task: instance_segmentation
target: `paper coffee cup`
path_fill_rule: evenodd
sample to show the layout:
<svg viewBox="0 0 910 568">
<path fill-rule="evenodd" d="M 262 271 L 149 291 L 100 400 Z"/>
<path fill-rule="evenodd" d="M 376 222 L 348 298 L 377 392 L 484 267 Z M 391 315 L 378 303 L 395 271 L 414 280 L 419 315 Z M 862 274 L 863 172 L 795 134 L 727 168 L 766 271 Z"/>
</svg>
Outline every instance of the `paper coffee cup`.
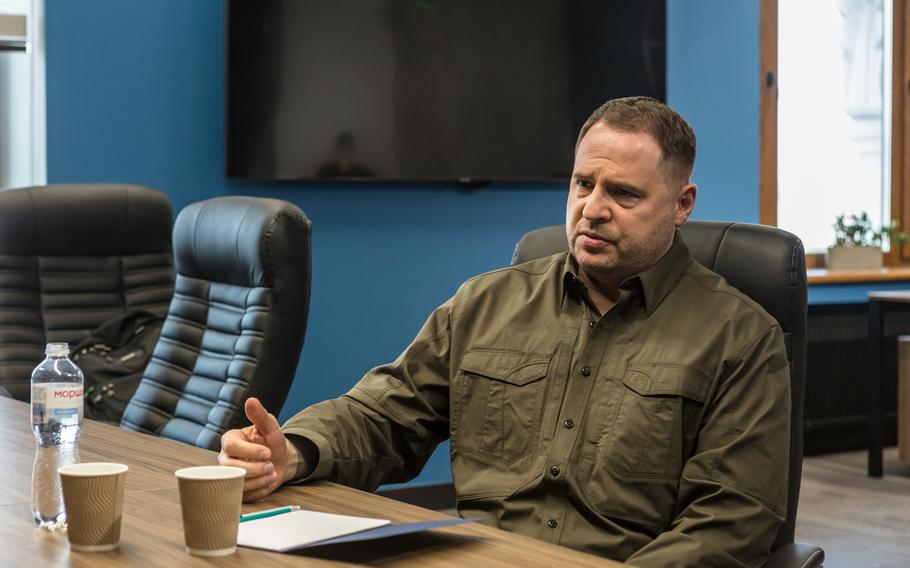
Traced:
<svg viewBox="0 0 910 568">
<path fill-rule="evenodd" d="M 189 554 L 199 556 L 222 556 L 236 552 L 236 547 L 245 470 L 237 467 L 223 466 L 199 466 L 182 469 L 174 472 L 178 480 L 186 549 Z"/>
<path fill-rule="evenodd" d="M 83 552 L 93 552 L 113 550 L 119 545 L 124 496 L 125 480 L 128 466 L 115 463 L 92 462 L 67 465 L 58 469 L 61 481 L 67 518 L 67 535 L 72 550 Z"/>
</svg>

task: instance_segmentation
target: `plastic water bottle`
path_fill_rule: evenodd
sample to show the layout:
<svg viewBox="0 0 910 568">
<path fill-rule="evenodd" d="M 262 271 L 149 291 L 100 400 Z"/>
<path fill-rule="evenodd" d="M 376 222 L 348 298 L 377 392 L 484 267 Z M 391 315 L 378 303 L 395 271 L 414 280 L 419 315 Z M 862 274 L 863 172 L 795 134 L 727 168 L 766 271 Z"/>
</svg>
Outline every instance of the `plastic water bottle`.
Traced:
<svg viewBox="0 0 910 568">
<path fill-rule="evenodd" d="M 66 518 L 60 479 L 57 471 L 59 467 L 78 462 L 78 442 L 83 416 L 83 372 L 68 358 L 69 348 L 66 343 L 49 343 L 46 347 L 46 357 L 33 371 L 31 377 L 31 417 L 37 444 L 32 483 L 32 511 L 36 526 L 52 531 L 66 528 Z"/>
</svg>

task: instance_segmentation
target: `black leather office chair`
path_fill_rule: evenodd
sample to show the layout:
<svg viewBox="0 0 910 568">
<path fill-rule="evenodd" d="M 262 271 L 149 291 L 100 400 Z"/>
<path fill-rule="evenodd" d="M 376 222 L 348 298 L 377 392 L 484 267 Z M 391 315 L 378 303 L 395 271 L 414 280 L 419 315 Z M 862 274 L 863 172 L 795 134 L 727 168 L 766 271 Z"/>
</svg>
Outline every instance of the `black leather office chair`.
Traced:
<svg viewBox="0 0 910 568">
<path fill-rule="evenodd" d="M 152 189 L 134 185 L 86 184 L 82 185 L 55 185 L 0 191 L 0 384 L 16 399 L 29 400 L 30 371 L 43 359 L 45 343 L 63 341 L 73 344 L 84 338 L 98 325 L 129 310 L 144 309 L 164 315 L 173 293 L 174 280 L 171 245 L 172 208 L 165 194 Z"/>
<path fill-rule="evenodd" d="M 814 545 L 795 543 L 795 527 L 800 488 L 803 450 L 803 404 L 806 356 L 807 278 L 802 242 L 795 235 L 773 227 L 743 223 L 699 221 L 689 221 L 680 227 L 680 233 L 695 260 L 721 275 L 732 285 L 756 301 L 780 323 L 784 333 L 791 373 L 791 423 L 788 507 L 787 517 L 778 534 L 767 567 L 786 568 L 821 566 L 825 557 L 822 549 Z M 568 246 L 564 225 L 536 229 L 522 236 L 513 253 L 512 265 L 566 251 Z"/>
<path fill-rule="evenodd" d="M 249 397 L 256 397 L 276 415 L 283 404 L 293 379 L 305 335 L 310 293 L 310 222 L 301 210 L 288 202 L 273 199 L 232 196 L 215 198 L 190 205 L 180 212 L 174 227 L 176 290 L 152 358 L 139 386 L 124 413 L 120 426 L 211 449 L 218 449 L 222 432 L 247 423 L 242 404 Z"/>
</svg>

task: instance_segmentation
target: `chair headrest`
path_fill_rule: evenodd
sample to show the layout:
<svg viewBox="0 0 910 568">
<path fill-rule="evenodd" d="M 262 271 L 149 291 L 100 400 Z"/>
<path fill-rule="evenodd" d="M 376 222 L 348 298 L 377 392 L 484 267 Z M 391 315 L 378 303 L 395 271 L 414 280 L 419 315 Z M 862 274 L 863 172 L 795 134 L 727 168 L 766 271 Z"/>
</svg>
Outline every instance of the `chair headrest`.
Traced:
<svg viewBox="0 0 910 568">
<path fill-rule="evenodd" d="M 215 198 L 192 204 L 183 209 L 178 216 L 174 228 L 175 267 L 179 275 L 211 281 L 249 287 L 274 285 L 274 278 L 283 266 L 292 266 L 305 256 L 308 263 L 309 248 L 308 241 L 311 223 L 299 208 L 290 203 L 276 199 L 240 196 L 229 196 Z"/>
<path fill-rule="evenodd" d="M 59 184 L 0 191 L 0 254 L 28 256 L 120 256 L 171 251 L 171 230 L 172 214 L 169 200 L 163 193 L 143 186 L 119 184 Z"/>
<path fill-rule="evenodd" d="M 680 226 L 680 232 L 694 258 L 702 264 L 725 277 L 730 284 L 761 305 L 773 317 L 778 321 L 785 332 L 790 332 L 798 326 L 805 326 L 807 294 L 807 278 L 803 245 L 796 235 L 774 227 L 739 222 L 690 221 Z"/>
</svg>

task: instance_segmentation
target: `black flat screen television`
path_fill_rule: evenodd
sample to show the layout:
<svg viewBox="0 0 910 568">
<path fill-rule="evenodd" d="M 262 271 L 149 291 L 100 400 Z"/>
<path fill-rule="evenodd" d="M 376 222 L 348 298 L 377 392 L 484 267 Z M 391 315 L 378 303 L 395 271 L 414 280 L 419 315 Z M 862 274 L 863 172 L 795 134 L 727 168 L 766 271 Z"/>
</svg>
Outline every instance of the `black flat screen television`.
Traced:
<svg viewBox="0 0 910 568">
<path fill-rule="evenodd" d="M 277 179 L 339 179 L 496 181 L 566 179 L 570 174 L 577 130 L 592 110 L 609 98 L 643 94 L 665 101 L 665 0 L 230 0 L 228 13 L 227 76 L 227 176 L 232 178 Z"/>
</svg>

